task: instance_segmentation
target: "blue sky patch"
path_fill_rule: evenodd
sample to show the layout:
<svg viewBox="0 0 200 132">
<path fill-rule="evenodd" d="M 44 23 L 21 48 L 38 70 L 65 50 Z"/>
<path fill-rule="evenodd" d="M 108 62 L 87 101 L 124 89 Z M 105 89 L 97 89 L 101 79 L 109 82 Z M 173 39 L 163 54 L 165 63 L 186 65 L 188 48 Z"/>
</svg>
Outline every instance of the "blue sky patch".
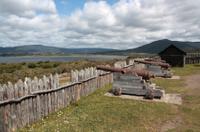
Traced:
<svg viewBox="0 0 200 132">
<path fill-rule="evenodd" d="M 73 12 L 78 9 L 82 9 L 83 8 L 85 3 L 89 1 L 95 1 L 97 2 L 101 0 L 55 0 L 57 10 L 60 15 L 69 15 Z M 119 0 L 103 0 L 105 1 L 109 4 L 112 5 L 118 1 Z"/>
</svg>

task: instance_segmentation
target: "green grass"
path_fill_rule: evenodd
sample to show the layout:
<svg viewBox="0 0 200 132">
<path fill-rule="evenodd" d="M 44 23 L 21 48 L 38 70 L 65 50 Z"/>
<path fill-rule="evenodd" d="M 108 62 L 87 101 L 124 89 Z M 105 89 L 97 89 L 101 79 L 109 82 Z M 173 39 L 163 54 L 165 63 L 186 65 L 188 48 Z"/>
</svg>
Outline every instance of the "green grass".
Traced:
<svg viewBox="0 0 200 132">
<path fill-rule="evenodd" d="M 26 131 L 47 132 L 52 132 L 57 131 L 61 132 L 86 131 L 86 132 L 93 131 L 97 132 L 108 131 L 122 132 L 133 131 L 156 131 L 160 129 L 165 123 L 169 121 L 173 121 L 177 116 L 181 118 L 181 123 L 175 128 L 169 131 L 175 131 L 173 132 L 182 131 L 191 131 L 198 132 L 200 129 L 200 89 L 193 91 L 188 94 L 188 88 L 186 88 L 184 84 L 184 80 L 186 75 L 190 75 L 195 73 L 199 73 L 199 66 L 193 65 L 188 65 L 184 68 L 173 68 L 173 70 L 176 75 L 180 75 L 182 79 L 178 80 L 158 79 L 152 80 L 165 89 L 167 93 L 181 93 L 183 98 L 183 104 L 180 106 L 165 103 L 145 102 L 140 101 L 117 98 L 107 97 L 103 95 L 112 88 L 110 85 L 98 90 L 94 93 L 88 96 L 83 98 L 75 104 L 73 104 L 68 107 L 61 110 L 30 126 L 22 129 L 20 131 L 24 132 Z M 177 122 L 172 122 L 175 124 Z"/>
<path fill-rule="evenodd" d="M 173 74 L 181 77 L 181 79 L 179 80 L 173 80 L 161 78 L 152 79 L 152 82 L 155 83 L 157 84 L 155 85 L 161 86 L 162 90 L 163 89 L 168 93 L 186 93 L 188 89 L 185 86 L 185 79 L 184 77 L 189 75 L 196 74 L 200 74 L 200 66 L 199 64 L 196 64 L 192 65 L 187 65 L 183 68 L 172 68 L 172 70 Z"/>
<path fill-rule="evenodd" d="M 176 128 L 171 131 L 175 131 L 173 132 L 181 131 L 196 132 L 200 131 L 200 88 L 198 89 L 193 89 L 186 87 L 185 82 L 185 77 L 191 75 L 196 74 L 200 74 L 200 65 L 198 64 L 194 64 L 196 65 L 187 65 L 183 68 L 173 68 L 172 71 L 173 71 L 175 75 L 177 75 L 181 76 L 181 79 L 180 80 L 176 80 L 156 79 L 152 81 L 161 86 L 169 93 L 181 93 L 182 95 L 183 101 L 183 105 L 179 106 L 178 109 L 178 117 L 179 115 L 182 119 L 182 124 Z"/>
<path fill-rule="evenodd" d="M 26 77 L 30 77 L 33 78 L 34 76 L 41 77 L 44 75 L 54 74 L 56 73 L 60 74 L 62 73 L 69 72 L 73 69 L 82 69 L 88 67 L 94 66 L 102 64 L 113 64 L 114 60 L 112 61 L 93 61 L 81 60 L 83 61 L 69 62 L 48 62 L 50 61 L 42 62 L 30 62 L 24 63 L 26 62 L 20 63 L 11 63 L 13 64 L 0 63 L 0 84 L 4 84 L 8 82 L 8 81 L 13 82 L 13 83 L 18 81 L 19 79 L 23 79 L 22 80 Z"/>
<path fill-rule="evenodd" d="M 175 74 L 176 75 L 183 76 L 195 74 L 200 73 L 200 64 L 190 64 L 192 65 L 187 65 L 183 68 L 173 68 L 172 70 Z"/>
<path fill-rule="evenodd" d="M 172 80 L 160 78 L 158 79 L 154 79 L 152 80 L 153 82 L 154 83 L 158 86 L 160 86 L 160 88 L 165 90 L 166 93 L 182 93 L 186 91 L 185 87 L 184 86 L 184 81 L 183 79 L 177 80 Z"/>
<path fill-rule="evenodd" d="M 39 132 L 46 131 L 50 132 L 59 131 L 63 132 L 68 131 L 72 132 L 73 131 L 100 131 L 98 132 L 107 131 L 120 131 L 118 132 L 125 131 L 148 131 L 150 130 L 155 131 L 157 123 L 163 122 L 173 117 L 177 114 L 175 106 L 162 103 L 150 103 L 131 100 L 117 98 L 113 98 L 104 96 L 105 93 L 110 89 L 110 85 L 106 87 L 98 90 L 95 93 L 83 98 L 75 104 L 68 107 L 58 112 L 51 115 L 47 118 L 42 121 L 38 122 L 35 124 L 20 131 L 35 131 Z"/>
</svg>

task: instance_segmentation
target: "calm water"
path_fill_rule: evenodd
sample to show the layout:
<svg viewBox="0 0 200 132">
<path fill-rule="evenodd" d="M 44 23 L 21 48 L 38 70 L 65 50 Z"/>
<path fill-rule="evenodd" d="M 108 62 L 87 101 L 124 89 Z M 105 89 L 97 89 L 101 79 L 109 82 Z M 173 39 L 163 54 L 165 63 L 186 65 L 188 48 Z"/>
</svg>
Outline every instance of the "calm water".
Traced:
<svg viewBox="0 0 200 132">
<path fill-rule="evenodd" d="M 12 57 L 0 57 L 0 63 L 10 63 L 27 62 L 32 62 L 47 61 L 62 62 L 66 62 L 82 60 L 86 59 L 90 60 L 94 60 L 98 61 L 103 60 L 122 59 L 126 58 L 126 56 L 107 55 L 81 55 L 79 56 L 20 56 L 14 57 L 16 56 Z"/>
</svg>

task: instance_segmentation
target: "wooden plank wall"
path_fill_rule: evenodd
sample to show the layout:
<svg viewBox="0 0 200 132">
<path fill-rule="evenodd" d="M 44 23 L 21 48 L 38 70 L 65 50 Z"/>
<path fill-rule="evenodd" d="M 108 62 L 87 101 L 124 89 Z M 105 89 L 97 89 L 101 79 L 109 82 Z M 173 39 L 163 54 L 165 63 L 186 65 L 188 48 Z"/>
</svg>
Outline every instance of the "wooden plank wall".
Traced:
<svg viewBox="0 0 200 132">
<path fill-rule="evenodd" d="M 185 60 L 185 63 L 188 64 L 196 64 L 200 63 L 200 53 L 187 53 Z"/>
<path fill-rule="evenodd" d="M 122 68 L 131 66 L 135 65 L 134 59 L 129 59 L 128 61 L 124 60 L 118 61 L 114 63 L 114 67 L 117 68 Z"/>
<path fill-rule="evenodd" d="M 113 79 L 113 75 L 110 73 L 97 70 L 93 68 L 89 68 L 82 70 L 78 71 L 76 70 L 71 72 L 71 84 L 65 86 L 59 87 L 59 78 L 58 74 L 48 76 L 44 76 L 41 80 L 36 77 L 33 79 L 27 78 L 26 77 L 24 81 L 20 80 L 15 84 L 8 82 L 8 84 L 0 85 L 0 131 L 4 132 L 8 132 L 15 131 L 19 128 L 23 127 L 41 119 L 49 114 L 67 106 L 71 103 L 78 101 L 82 96 L 86 96 L 91 93 L 97 89 L 102 87 L 110 83 L 112 83 Z"/>
<path fill-rule="evenodd" d="M 130 59 L 127 61 L 122 61 L 124 60 L 115 62 L 114 67 L 119 68 L 126 68 L 124 67 L 132 69 L 130 68 L 132 68 L 141 70 L 139 69 L 145 69 L 146 67 L 146 65 L 145 64 L 137 63 L 134 62 L 135 59 L 138 60 L 143 60 L 146 58 L 136 58 L 134 59 Z"/>
<path fill-rule="evenodd" d="M 114 67 L 118 68 L 122 68 L 127 66 L 127 62 L 125 61 L 117 61 L 116 63 L 115 61 Z"/>
<path fill-rule="evenodd" d="M 192 57 L 190 58 L 186 57 L 186 59 L 185 63 L 188 64 L 199 64 L 200 62 L 200 57 Z"/>
</svg>

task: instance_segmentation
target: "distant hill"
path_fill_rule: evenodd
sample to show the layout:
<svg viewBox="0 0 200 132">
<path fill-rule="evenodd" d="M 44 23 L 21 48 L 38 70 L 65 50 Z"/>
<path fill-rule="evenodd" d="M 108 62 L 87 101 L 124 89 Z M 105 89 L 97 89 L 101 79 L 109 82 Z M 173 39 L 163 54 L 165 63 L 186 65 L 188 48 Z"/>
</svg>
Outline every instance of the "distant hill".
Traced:
<svg viewBox="0 0 200 132">
<path fill-rule="evenodd" d="M 185 42 L 177 41 L 173 41 L 166 39 L 161 40 L 155 41 L 149 44 L 147 44 L 137 48 L 131 49 L 126 50 L 126 52 L 144 53 L 151 53 L 155 54 L 160 52 L 170 45 L 172 44 L 183 50 L 187 52 L 191 52 L 198 51 L 200 48 L 200 42 Z"/>
<path fill-rule="evenodd" d="M 132 49 L 122 50 L 118 50 L 102 48 L 61 48 L 48 46 L 38 45 L 16 46 L 18 47 L 0 47 L 0 56 L 22 55 L 52 55 L 72 54 L 111 54 L 124 55 L 138 53 L 152 54 L 156 54 L 160 52 L 170 45 L 172 44 L 183 50 L 187 52 L 195 52 L 200 51 L 200 42 L 190 42 L 172 41 L 167 39 L 163 39 L 163 40 L 154 41 L 154 42 Z"/>
<path fill-rule="evenodd" d="M 29 45 L 25 46 L 9 47 L 0 47 L 0 56 L 18 55 L 38 55 L 55 54 L 85 54 L 98 53 L 105 52 L 116 51 L 113 49 L 95 48 L 61 48 L 48 46 L 38 45 Z"/>
<path fill-rule="evenodd" d="M 156 54 L 160 52 L 166 48 L 170 45 L 172 44 L 176 46 L 184 51 L 189 52 L 195 52 L 200 51 L 200 42 L 186 42 L 176 41 L 172 41 L 167 39 L 163 39 L 163 40 L 154 41 L 154 42 L 144 45 L 143 46 L 132 49 L 117 51 L 113 51 L 112 54 L 126 54 L 141 53 L 152 54 Z"/>
</svg>

